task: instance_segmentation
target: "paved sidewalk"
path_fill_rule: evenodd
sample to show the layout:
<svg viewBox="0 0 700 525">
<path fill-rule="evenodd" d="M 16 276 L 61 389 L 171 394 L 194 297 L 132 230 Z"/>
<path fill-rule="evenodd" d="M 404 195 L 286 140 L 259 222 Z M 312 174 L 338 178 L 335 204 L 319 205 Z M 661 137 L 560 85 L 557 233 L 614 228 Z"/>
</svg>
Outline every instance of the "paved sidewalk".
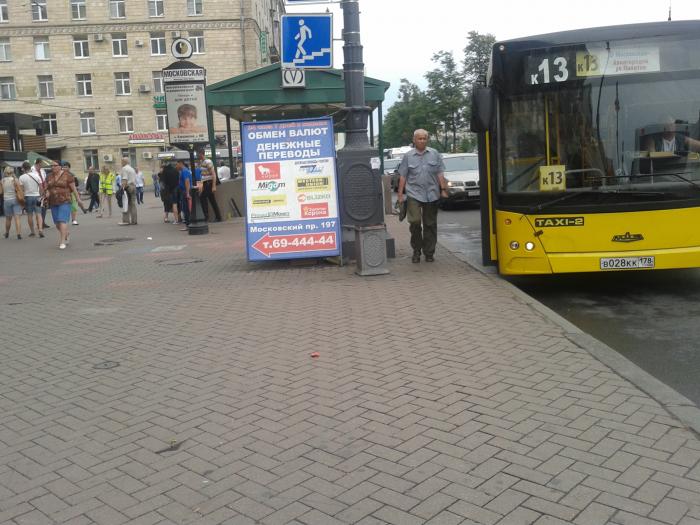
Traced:
<svg viewBox="0 0 700 525">
<path fill-rule="evenodd" d="M 66 251 L 55 249 L 55 229 L 44 239 L 0 240 L 0 308 L 4 325 L 0 353 L 0 523 L 143 524 L 454 524 L 700 524 L 700 440 L 660 405 L 567 338 L 564 331 L 493 276 L 480 273 L 440 248 L 434 264 L 411 264 L 406 225 L 387 218 L 399 249 L 388 276 L 361 279 L 350 268 L 329 265 L 247 264 L 244 253 L 243 220 L 211 225 L 212 234 L 195 238 L 162 221 L 156 202 L 148 194 L 137 226 L 119 227 L 113 221 L 83 215 Z M 95 247 L 95 242 L 121 237 L 134 239 Z"/>
</svg>

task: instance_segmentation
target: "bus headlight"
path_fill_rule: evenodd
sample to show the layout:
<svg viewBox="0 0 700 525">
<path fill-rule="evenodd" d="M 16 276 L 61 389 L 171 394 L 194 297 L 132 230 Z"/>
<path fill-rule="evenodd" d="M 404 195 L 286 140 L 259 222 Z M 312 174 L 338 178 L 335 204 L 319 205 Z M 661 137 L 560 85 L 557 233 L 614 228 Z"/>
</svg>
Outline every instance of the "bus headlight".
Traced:
<svg viewBox="0 0 700 525">
<path fill-rule="evenodd" d="M 525 244 L 525 249 L 528 251 L 533 251 L 535 248 L 535 244 L 532 242 L 530 241 Z"/>
<path fill-rule="evenodd" d="M 511 241 L 509 247 L 513 250 L 518 250 L 520 246 L 519 242 L 517 241 Z"/>
</svg>

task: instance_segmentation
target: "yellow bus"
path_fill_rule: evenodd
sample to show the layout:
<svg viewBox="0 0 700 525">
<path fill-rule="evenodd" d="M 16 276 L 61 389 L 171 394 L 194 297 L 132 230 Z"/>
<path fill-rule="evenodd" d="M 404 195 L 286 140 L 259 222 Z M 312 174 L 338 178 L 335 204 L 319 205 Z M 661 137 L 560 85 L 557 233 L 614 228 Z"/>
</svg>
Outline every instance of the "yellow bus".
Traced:
<svg viewBox="0 0 700 525">
<path fill-rule="evenodd" d="M 473 88 L 471 129 L 479 135 L 483 263 L 497 265 L 501 274 L 542 274 L 700 267 L 700 21 L 681 21 L 573 30 L 495 43 L 486 80 Z"/>
</svg>

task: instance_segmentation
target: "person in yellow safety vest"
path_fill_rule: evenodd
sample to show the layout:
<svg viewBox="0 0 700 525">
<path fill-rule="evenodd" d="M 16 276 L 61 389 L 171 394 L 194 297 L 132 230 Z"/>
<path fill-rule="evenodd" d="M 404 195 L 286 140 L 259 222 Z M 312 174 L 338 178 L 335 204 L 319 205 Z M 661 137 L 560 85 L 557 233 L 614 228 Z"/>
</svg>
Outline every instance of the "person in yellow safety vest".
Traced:
<svg viewBox="0 0 700 525">
<path fill-rule="evenodd" d="M 114 192 L 115 174 L 109 170 L 107 166 L 102 166 L 100 173 L 100 179 L 99 184 L 101 199 L 101 205 L 100 214 L 95 217 L 102 218 L 106 207 L 108 208 L 108 217 L 112 218 L 112 197 Z"/>
</svg>

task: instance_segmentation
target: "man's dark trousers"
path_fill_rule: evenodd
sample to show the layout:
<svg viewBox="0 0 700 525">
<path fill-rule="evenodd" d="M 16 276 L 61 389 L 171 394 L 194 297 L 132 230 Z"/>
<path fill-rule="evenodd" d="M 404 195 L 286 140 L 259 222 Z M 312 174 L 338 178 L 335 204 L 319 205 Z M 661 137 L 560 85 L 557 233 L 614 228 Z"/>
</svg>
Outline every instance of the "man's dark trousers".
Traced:
<svg viewBox="0 0 700 525">
<path fill-rule="evenodd" d="M 91 192 L 91 199 L 88 211 L 92 212 L 93 209 L 97 209 L 99 210 L 100 205 L 99 196 L 99 192 Z"/>
<path fill-rule="evenodd" d="M 433 256 L 435 251 L 437 240 L 437 225 L 438 201 L 424 203 L 407 196 L 407 219 L 409 223 L 411 238 L 411 244 L 414 255 L 418 255 L 422 252 L 426 256 Z"/>
<path fill-rule="evenodd" d="M 219 208 L 212 190 L 212 186 L 214 183 L 214 181 L 209 180 L 203 182 L 203 189 L 200 197 L 202 208 L 204 215 L 206 221 L 209 221 L 209 211 L 208 200 L 212 205 L 217 222 L 221 222 L 221 216 Z"/>
</svg>

